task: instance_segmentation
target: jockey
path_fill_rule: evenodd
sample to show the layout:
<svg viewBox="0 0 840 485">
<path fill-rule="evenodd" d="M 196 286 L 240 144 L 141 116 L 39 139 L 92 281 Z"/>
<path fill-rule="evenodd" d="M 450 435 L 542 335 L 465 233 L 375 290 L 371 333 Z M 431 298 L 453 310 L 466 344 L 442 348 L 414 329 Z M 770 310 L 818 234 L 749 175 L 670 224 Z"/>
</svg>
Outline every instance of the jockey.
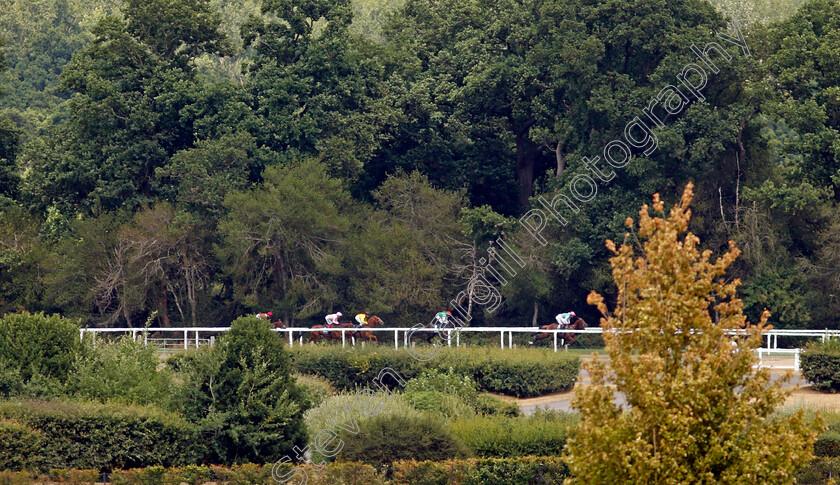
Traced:
<svg viewBox="0 0 840 485">
<path fill-rule="evenodd" d="M 326 322 L 326 329 L 323 331 L 326 332 L 333 324 L 338 325 L 339 323 L 339 319 L 342 315 L 341 311 L 336 313 L 327 315 L 325 318 Z"/>
<path fill-rule="evenodd" d="M 270 312 L 266 313 L 258 313 L 254 316 L 257 318 L 264 319 L 269 319 L 272 317 L 272 313 Z"/>
<path fill-rule="evenodd" d="M 577 316 L 574 311 L 571 312 L 558 314 L 555 318 L 561 328 L 565 328 L 569 326 L 573 317 Z"/>
<path fill-rule="evenodd" d="M 444 326 L 448 323 L 448 319 L 453 315 L 449 310 L 444 312 L 440 312 L 436 314 L 435 319 L 436 323 L 434 324 L 435 328 L 439 328 Z"/>
<path fill-rule="evenodd" d="M 365 326 L 368 322 L 368 315 L 364 313 L 360 313 L 355 316 L 355 319 L 358 324 L 359 327 Z"/>
</svg>

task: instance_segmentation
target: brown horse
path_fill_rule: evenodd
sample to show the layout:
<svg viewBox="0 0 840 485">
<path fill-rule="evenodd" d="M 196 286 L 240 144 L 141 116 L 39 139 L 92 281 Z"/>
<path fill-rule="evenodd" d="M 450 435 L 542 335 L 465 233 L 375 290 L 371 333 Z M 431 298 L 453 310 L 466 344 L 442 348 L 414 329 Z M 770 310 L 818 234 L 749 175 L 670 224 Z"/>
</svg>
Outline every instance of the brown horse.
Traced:
<svg viewBox="0 0 840 485">
<path fill-rule="evenodd" d="M 378 340 L 372 331 L 359 330 L 353 333 L 353 338 L 364 338 L 378 344 Z M 374 315 L 368 319 L 366 324 L 361 327 L 363 328 L 372 328 L 376 325 L 385 323 L 378 317 Z"/>
<path fill-rule="evenodd" d="M 273 323 L 273 327 L 276 329 L 285 329 L 287 328 L 283 321 L 282 320 L 278 318 L 278 320 L 274 322 Z"/>
<path fill-rule="evenodd" d="M 353 328 L 353 323 L 348 322 L 332 325 L 329 330 L 330 331 L 324 332 L 323 330 L 315 331 L 317 329 L 327 329 L 326 325 L 321 324 L 312 326 L 313 331 L 310 332 L 310 342 L 317 342 L 322 339 L 327 340 L 331 340 L 335 339 L 338 340 L 342 339 L 342 331 L 335 331 L 332 329 L 349 329 Z M 345 332 L 345 336 L 352 336 L 354 332 Z"/>
<path fill-rule="evenodd" d="M 568 328 L 574 330 L 582 330 L 588 327 L 586 323 L 582 318 L 578 317 L 576 319 Z M 533 345 L 538 341 L 552 336 L 553 332 L 545 332 L 537 335 L 533 340 L 529 342 L 529 345 Z M 582 346 L 577 340 L 572 333 L 559 333 L 559 337 Z M 539 329 L 544 330 L 554 330 L 560 327 L 558 323 L 553 323 L 546 325 L 540 326 Z"/>
</svg>

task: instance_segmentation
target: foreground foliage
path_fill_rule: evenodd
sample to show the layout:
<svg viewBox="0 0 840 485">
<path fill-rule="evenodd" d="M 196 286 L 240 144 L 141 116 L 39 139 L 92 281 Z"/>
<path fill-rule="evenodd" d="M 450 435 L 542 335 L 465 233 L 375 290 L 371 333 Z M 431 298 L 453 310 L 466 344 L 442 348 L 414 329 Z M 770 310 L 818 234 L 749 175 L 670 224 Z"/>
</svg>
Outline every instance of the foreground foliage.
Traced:
<svg viewBox="0 0 840 485">
<path fill-rule="evenodd" d="M 197 457 L 196 441 L 198 436 L 196 427 L 180 416 L 155 407 L 119 404 L 104 404 L 75 401 L 53 401 L 28 400 L 0 402 L 0 433 L 4 438 L 0 443 L 0 469 L 27 469 L 45 471 L 55 468 L 87 468 L 102 469 L 144 467 L 153 465 L 174 466 L 194 463 Z"/>
<path fill-rule="evenodd" d="M 290 373 L 291 364 L 287 346 L 268 321 L 252 317 L 242 317 L 232 323 L 230 331 L 220 338 L 217 346 L 185 357 L 178 362 L 179 376 L 185 380 L 174 400 L 179 406 L 182 413 L 199 427 L 202 448 L 205 452 L 203 462 L 228 464 L 271 461 L 292 452 L 293 446 L 303 446 L 306 438 L 303 428 L 303 403 L 305 398 Z"/>
<path fill-rule="evenodd" d="M 753 370 L 757 358 L 751 350 L 759 347 L 769 314 L 766 310 L 759 323 L 751 326 L 742 313 L 742 304 L 736 295 L 738 280 L 726 282 L 723 275 L 740 253 L 734 244 L 714 262 L 711 250 L 699 251 L 699 238 L 686 230 L 692 213 L 688 207 L 694 193 L 690 184 L 666 220 L 663 201 L 655 194 L 652 209 L 645 204 L 640 211 L 638 236 L 644 245 L 632 247 L 629 233 L 619 249 L 611 240 L 606 245 L 616 255 L 610 260 L 618 293 L 617 306 L 610 314 L 602 296 L 593 292 L 588 299 L 605 317 L 602 322 L 609 363 L 597 360 L 585 366 L 591 375 L 592 385 L 578 388 L 572 405 L 581 410 L 581 422 L 567 445 L 566 459 L 578 483 L 793 483 L 795 471 L 806 465 L 813 454 L 813 444 L 824 423 L 821 418 L 807 420 L 803 410 L 789 416 L 768 419 L 789 393 L 780 388 L 790 375 L 771 384 L 768 369 Z M 614 403 L 614 390 L 624 393 L 629 406 L 626 410 Z M 744 338 L 726 336 L 724 329 L 745 329 Z"/>
</svg>

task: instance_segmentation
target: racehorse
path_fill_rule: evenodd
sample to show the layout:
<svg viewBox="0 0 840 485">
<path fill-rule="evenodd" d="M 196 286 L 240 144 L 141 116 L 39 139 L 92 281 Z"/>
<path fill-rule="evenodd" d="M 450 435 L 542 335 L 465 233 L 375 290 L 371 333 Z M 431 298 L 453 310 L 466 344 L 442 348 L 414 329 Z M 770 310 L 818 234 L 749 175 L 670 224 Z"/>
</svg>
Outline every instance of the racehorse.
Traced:
<svg viewBox="0 0 840 485">
<path fill-rule="evenodd" d="M 582 330 L 588 327 L 586 323 L 582 318 L 578 317 L 576 319 L 568 328 L 574 330 Z M 559 333 L 560 338 L 562 338 L 571 342 L 576 343 L 582 347 L 584 346 L 575 338 L 573 333 Z M 537 341 L 551 337 L 553 333 L 547 332 L 538 334 L 533 340 L 529 342 L 529 345 L 534 345 Z M 544 330 L 556 330 L 560 325 L 556 322 L 551 324 L 540 326 L 539 329 Z"/>
<path fill-rule="evenodd" d="M 285 329 L 287 328 L 283 321 L 279 318 L 278 319 L 278 320 L 274 322 L 273 323 L 273 327 L 276 329 Z"/>
<path fill-rule="evenodd" d="M 347 329 L 354 328 L 353 324 L 349 322 L 335 324 L 330 327 L 329 331 L 325 332 L 323 330 L 313 331 L 317 329 L 325 329 L 327 328 L 325 324 L 315 325 L 311 328 L 314 330 L 310 332 L 310 342 L 317 342 L 321 339 L 329 340 L 336 339 L 340 340 L 342 337 L 342 331 L 335 331 L 332 329 Z M 345 332 L 346 335 L 351 335 L 355 332 Z"/>
<path fill-rule="evenodd" d="M 412 341 L 416 337 L 425 340 L 427 344 L 431 344 L 436 335 L 445 340 L 449 337 L 444 337 L 444 332 L 448 330 L 456 330 L 457 327 L 453 325 L 446 324 L 438 324 L 438 331 L 410 332 Z M 435 329 L 436 327 L 434 321 L 433 322 L 419 327 L 419 329 Z"/>
<path fill-rule="evenodd" d="M 378 340 L 372 331 L 359 330 L 353 333 L 353 338 L 364 338 L 378 344 Z M 379 317 L 374 315 L 374 316 L 369 317 L 366 324 L 361 327 L 363 328 L 372 328 L 378 324 L 385 324 Z"/>
</svg>

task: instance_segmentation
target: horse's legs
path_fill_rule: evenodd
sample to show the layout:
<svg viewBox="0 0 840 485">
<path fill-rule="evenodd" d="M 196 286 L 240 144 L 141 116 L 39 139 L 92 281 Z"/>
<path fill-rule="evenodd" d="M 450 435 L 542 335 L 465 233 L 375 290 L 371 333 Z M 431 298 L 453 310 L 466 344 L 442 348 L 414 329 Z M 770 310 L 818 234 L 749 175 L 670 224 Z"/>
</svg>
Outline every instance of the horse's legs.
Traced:
<svg viewBox="0 0 840 485">
<path fill-rule="evenodd" d="M 535 345 L 537 341 L 544 339 L 549 337 L 551 335 L 548 333 L 541 333 L 536 336 L 533 340 L 529 342 L 530 343 L 528 344 Z"/>
</svg>

